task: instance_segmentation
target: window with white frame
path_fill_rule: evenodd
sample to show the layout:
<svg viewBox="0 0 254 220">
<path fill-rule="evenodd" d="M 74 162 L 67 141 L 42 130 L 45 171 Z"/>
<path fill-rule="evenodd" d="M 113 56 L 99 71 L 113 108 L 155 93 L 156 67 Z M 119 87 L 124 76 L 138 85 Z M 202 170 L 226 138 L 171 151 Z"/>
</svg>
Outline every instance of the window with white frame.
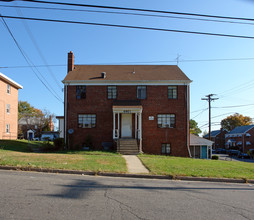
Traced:
<svg viewBox="0 0 254 220">
<path fill-rule="evenodd" d="M 6 124 L 6 133 L 10 133 L 10 124 Z"/>
<path fill-rule="evenodd" d="M 162 144 L 161 147 L 161 153 L 164 154 L 170 154 L 171 153 L 171 149 L 170 144 Z"/>
<path fill-rule="evenodd" d="M 174 128 L 175 126 L 175 114 L 158 114 L 157 117 L 157 124 L 159 128 Z"/>
<path fill-rule="evenodd" d="M 146 99 L 146 86 L 137 86 L 137 98 L 140 99 Z"/>
<path fill-rule="evenodd" d="M 10 92 L 11 88 L 9 84 L 7 84 L 7 93 L 10 94 Z"/>
<path fill-rule="evenodd" d="M 168 99 L 177 99 L 177 86 L 168 86 Z"/>
<path fill-rule="evenodd" d="M 96 125 L 96 115 L 94 114 L 79 114 L 78 117 L 78 127 L 81 128 L 94 128 Z"/>
<path fill-rule="evenodd" d="M 116 99 L 117 95 L 117 87 L 115 86 L 108 86 L 107 89 L 108 99 Z"/>
<path fill-rule="evenodd" d="M 10 104 L 7 104 L 6 111 L 8 113 L 10 113 Z"/>
<path fill-rule="evenodd" d="M 86 97 L 86 86 L 76 86 L 76 99 L 85 99 Z"/>
</svg>

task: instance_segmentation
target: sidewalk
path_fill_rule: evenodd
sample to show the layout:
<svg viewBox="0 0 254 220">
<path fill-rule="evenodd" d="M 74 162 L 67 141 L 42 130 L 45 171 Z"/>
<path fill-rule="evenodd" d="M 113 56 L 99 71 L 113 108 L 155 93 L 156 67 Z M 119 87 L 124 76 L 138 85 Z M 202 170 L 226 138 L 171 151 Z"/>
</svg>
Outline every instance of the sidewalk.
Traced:
<svg viewBox="0 0 254 220">
<path fill-rule="evenodd" d="M 148 174 L 149 172 L 141 162 L 137 156 L 133 155 L 122 155 L 125 160 L 126 160 L 128 171 L 128 173 L 135 174 Z"/>
</svg>

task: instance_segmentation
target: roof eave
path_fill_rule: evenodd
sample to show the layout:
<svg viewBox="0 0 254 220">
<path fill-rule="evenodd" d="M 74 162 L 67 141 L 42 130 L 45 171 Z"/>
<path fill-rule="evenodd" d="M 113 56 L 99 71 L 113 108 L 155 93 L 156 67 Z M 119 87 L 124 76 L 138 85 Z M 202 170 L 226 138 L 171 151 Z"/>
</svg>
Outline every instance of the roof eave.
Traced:
<svg viewBox="0 0 254 220">
<path fill-rule="evenodd" d="M 0 78 L 4 79 L 5 81 L 18 89 L 23 89 L 23 85 L 22 87 L 21 85 L 17 83 L 13 80 L 8 77 L 0 72 Z"/>
</svg>

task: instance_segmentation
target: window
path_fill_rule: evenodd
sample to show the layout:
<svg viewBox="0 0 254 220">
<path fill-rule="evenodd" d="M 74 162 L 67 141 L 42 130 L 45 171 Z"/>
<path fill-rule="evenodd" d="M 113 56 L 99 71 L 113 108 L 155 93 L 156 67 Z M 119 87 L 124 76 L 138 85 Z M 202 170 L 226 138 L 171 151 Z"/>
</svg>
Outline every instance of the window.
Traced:
<svg viewBox="0 0 254 220">
<path fill-rule="evenodd" d="M 76 86 L 76 98 L 79 99 L 85 99 L 86 97 L 86 86 Z"/>
<path fill-rule="evenodd" d="M 108 99 L 116 99 L 117 95 L 117 87 L 115 86 L 108 86 L 107 89 L 108 95 Z"/>
<path fill-rule="evenodd" d="M 81 128 L 92 128 L 96 126 L 96 115 L 94 114 L 79 114 L 78 117 L 78 127 Z"/>
<path fill-rule="evenodd" d="M 177 99 L 177 86 L 168 86 L 168 99 Z"/>
<path fill-rule="evenodd" d="M 10 133 L 10 124 L 6 124 L 6 133 Z"/>
<path fill-rule="evenodd" d="M 171 128 L 175 127 L 175 114 L 158 114 L 157 117 L 157 123 L 159 128 Z"/>
<path fill-rule="evenodd" d="M 146 99 L 146 86 L 137 86 L 137 98 L 140 99 Z"/>
<path fill-rule="evenodd" d="M 161 145 L 162 149 L 161 147 L 161 153 L 164 154 L 170 154 L 171 152 L 170 144 L 163 144 Z"/>
<path fill-rule="evenodd" d="M 10 94 L 10 91 L 11 89 L 9 84 L 7 84 L 7 93 Z"/>
<path fill-rule="evenodd" d="M 6 112 L 9 113 L 10 113 L 10 104 L 7 104 Z"/>
</svg>

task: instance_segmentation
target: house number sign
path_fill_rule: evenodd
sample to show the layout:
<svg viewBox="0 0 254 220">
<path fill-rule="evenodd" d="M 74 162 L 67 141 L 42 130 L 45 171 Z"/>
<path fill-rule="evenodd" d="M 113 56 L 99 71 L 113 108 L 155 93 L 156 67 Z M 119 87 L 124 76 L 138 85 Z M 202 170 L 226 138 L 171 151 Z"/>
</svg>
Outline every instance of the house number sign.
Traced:
<svg viewBox="0 0 254 220">
<path fill-rule="evenodd" d="M 131 110 L 124 110 L 123 113 L 131 113 Z"/>
</svg>

